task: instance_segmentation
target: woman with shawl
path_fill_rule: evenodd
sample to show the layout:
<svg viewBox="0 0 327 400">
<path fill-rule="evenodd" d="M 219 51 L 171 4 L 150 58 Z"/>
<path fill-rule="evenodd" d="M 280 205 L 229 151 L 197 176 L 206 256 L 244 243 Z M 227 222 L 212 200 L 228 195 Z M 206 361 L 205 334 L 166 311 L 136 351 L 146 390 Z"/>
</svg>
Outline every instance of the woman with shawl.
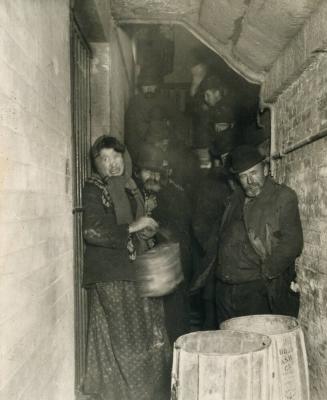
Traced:
<svg viewBox="0 0 327 400">
<path fill-rule="evenodd" d="M 156 232 L 157 224 L 152 218 L 144 216 L 144 204 L 141 195 L 134 182 L 126 171 L 124 159 L 125 147 L 116 138 L 109 136 L 102 136 L 95 141 L 91 151 L 93 169 L 97 172 L 86 182 L 83 193 L 83 234 L 86 245 L 85 254 L 83 284 L 88 289 L 89 299 L 89 313 L 86 375 L 84 380 L 83 391 L 93 399 L 110 400 L 167 400 L 169 396 L 169 373 L 171 365 L 171 351 L 164 322 L 163 302 L 161 298 L 143 298 L 138 294 L 136 269 L 133 261 L 137 256 L 139 248 L 145 249 L 144 232 L 148 235 L 149 231 Z"/>
</svg>

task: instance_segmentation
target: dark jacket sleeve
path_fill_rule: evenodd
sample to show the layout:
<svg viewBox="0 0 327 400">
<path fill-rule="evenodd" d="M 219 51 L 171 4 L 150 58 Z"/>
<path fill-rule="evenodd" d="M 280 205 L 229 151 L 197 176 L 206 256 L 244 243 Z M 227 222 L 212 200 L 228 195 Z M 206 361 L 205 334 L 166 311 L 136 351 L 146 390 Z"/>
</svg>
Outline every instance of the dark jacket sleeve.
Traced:
<svg viewBox="0 0 327 400">
<path fill-rule="evenodd" d="M 83 191 L 83 235 L 84 239 L 87 243 L 92 245 L 113 248 L 127 248 L 127 244 L 129 235 L 128 228 L 128 224 L 117 225 L 115 218 L 113 207 L 112 207 L 106 212 L 102 203 L 102 191 L 93 184 L 86 184 L 86 185 Z"/>
<path fill-rule="evenodd" d="M 283 193 L 280 200 L 280 204 L 279 223 L 280 229 L 276 234 L 278 237 L 272 237 L 272 246 L 271 253 L 265 260 L 263 264 L 263 273 L 269 280 L 277 277 L 287 270 L 290 266 L 294 265 L 295 259 L 301 254 L 303 247 L 303 235 L 298 205 L 298 201 L 295 192 L 288 190 Z"/>
<path fill-rule="evenodd" d="M 218 232 L 223 214 L 225 210 L 227 199 L 229 195 L 229 191 L 227 185 L 222 184 L 212 181 L 208 181 L 199 188 L 198 196 L 193 218 L 193 230 L 195 235 L 203 250 L 206 252 L 209 238 L 215 229 Z M 217 188 L 219 188 L 218 194 L 217 192 Z M 216 185 L 216 187 L 212 186 Z"/>
</svg>

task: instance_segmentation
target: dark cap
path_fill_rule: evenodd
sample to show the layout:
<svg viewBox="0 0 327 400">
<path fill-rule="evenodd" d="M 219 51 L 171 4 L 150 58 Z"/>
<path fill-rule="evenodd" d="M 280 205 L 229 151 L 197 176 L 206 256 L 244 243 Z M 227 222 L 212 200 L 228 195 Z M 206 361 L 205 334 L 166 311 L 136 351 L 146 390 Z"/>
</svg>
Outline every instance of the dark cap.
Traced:
<svg viewBox="0 0 327 400">
<path fill-rule="evenodd" d="M 265 156 L 259 153 L 259 151 L 255 147 L 248 145 L 243 145 L 234 149 L 234 150 L 231 154 L 231 166 L 232 172 L 236 173 L 240 173 L 245 171 L 249 169 L 264 160 Z"/>
<path fill-rule="evenodd" d="M 144 144 L 146 145 L 143 145 L 138 155 L 136 165 L 139 169 L 145 169 L 157 171 L 160 171 L 164 169 L 164 155 L 162 151 L 158 148 L 154 146 L 149 144 Z"/>
<path fill-rule="evenodd" d="M 164 120 L 154 120 L 149 123 L 149 124 L 146 137 L 146 142 L 149 143 L 154 143 L 165 140 L 169 139 L 171 134 L 171 131 L 167 124 L 168 123 Z"/>
</svg>

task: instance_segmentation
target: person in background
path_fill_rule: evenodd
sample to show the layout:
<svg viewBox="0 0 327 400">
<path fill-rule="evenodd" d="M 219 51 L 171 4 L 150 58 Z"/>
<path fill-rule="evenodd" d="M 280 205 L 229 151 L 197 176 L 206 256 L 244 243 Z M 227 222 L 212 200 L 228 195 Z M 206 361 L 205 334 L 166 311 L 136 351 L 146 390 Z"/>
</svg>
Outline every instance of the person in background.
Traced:
<svg viewBox="0 0 327 400">
<path fill-rule="evenodd" d="M 157 195 L 157 200 L 158 206 L 154 209 L 152 214 L 159 223 L 162 229 L 164 226 L 169 231 L 172 238 L 180 243 L 181 247 L 182 262 L 185 279 L 188 286 L 192 273 L 190 249 L 191 205 L 187 193 L 182 185 L 182 181 L 176 182 L 175 177 L 179 174 L 175 172 L 178 167 L 177 163 L 172 162 L 173 154 L 175 161 L 179 154 L 174 152 L 178 150 L 171 145 L 172 130 L 161 121 L 152 121 L 149 126 L 146 144 L 154 149 L 154 151 L 161 155 L 162 161 L 162 167 L 160 175 L 160 190 Z"/>
<path fill-rule="evenodd" d="M 161 150 L 164 156 L 164 161 L 169 177 L 170 184 L 175 186 L 180 190 L 184 192 L 190 204 L 193 205 L 199 179 L 200 171 L 198 160 L 191 148 L 186 145 L 179 133 L 180 126 L 168 124 L 162 120 L 152 120 L 149 125 L 146 142 Z"/>
<path fill-rule="evenodd" d="M 192 223 L 193 230 L 195 237 L 200 245 L 201 253 L 201 257 L 199 261 L 199 272 L 216 254 L 218 243 L 218 234 L 223 214 L 226 208 L 231 191 L 229 183 L 230 178 L 230 174 L 225 165 L 226 160 L 229 153 L 235 146 L 235 140 L 231 135 L 227 135 L 220 139 L 212 142 L 209 150 L 211 161 L 211 167 L 203 179 L 199 187 L 195 210 L 193 214 Z M 214 272 L 212 269 L 211 273 L 202 284 L 205 287 L 201 295 L 205 305 L 204 310 L 205 315 L 203 329 L 217 329 L 215 298 L 215 281 Z"/>
<path fill-rule="evenodd" d="M 201 134 L 202 128 L 202 118 L 204 91 L 203 87 L 206 80 L 210 74 L 210 64 L 208 54 L 203 52 L 198 48 L 194 48 L 190 56 L 190 62 L 191 82 L 188 95 L 186 99 L 185 114 L 191 120 L 192 142 L 192 148 L 200 148 L 205 147 L 202 142 L 202 138 Z"/>
<path fill-rule="evenodd" d="M 160 91 L 161 78 L 158 69 L 151 65 L 143 68 L 140 73 L 138 80 L 139 88 L 139 92 L 130 100 L 125 117 L 125 139 L 126 145 L 131 155 L 133 162 L 137 159 L 138 153 L 145 141 L 150 121 L 154 119 L 158 119 L 155 114 L 158 109 L 167 121 L 168 120 L 173 121 L 178 118 L 180 113 L 172 103 L 169 98 L 164 97 Z"/>
<path fill-rule="evenodd" d="M 203 85 L 204 95 L 204 111 L 206 114 L 207 122 L 205 134 L 209 143 L 217 139 L 221 139 L 225 135 L 230 135 L 235 136 L 235 122 L 233 113 L 228 103 L 228 91 L 219 77 L 213 75 L 208 78 Z"/>
<path fill-rule="evenodd" d="M 169 178 L 164 155 L 161 149 L 152 145 L 147 144 L 140 150 L 138 159 L 135 166 L 135 179 L 141 192 L 143 193 L 147 215 L 152 215 L 159 224 L 159 230 L 155 238 L 157 243 L 168 241 L 180 243 L 181 261 L 185 279 L 173 293 L 163 296 L 167 331 L 172 345 L 179 336 L 189 332 L 189 321 L 188 298 L 186 288 L 189 277 L 188 265 L 190 264 L 189 248 L 187 227 L 189 216 L 187 208 L 187 202 L 177 188 L 169 184 Z"/>
<path fill-rule="evenodd" d="M 101 136 L 94 143 L 91 149 L 91 157 L 94 173 L 87 181 L 83 190 L 83 235 L 85 243 L 83 286 L 87 289 L 89 302 L 88 335 L 86 354 L 86 371 L 82 391 L 93 398 L 119 400 L 150 400 L 154 399 L 167 400 L 169 396 L 171 360 L 171 347 L 166 329 L 163 302 L 162 298 L 141 298 L 137 286 L 138 275 L 134 262 L 140 252 L 145 246 L 139 246 L 144 232 L 147 238 L 156 233 L 158 226 L 155 220 L 145 215 L 144 202 L 140 192 L 128 173 L 124 160 L 125 146 L 112 136 Z"/>
<path fill-rule="evenodd" d="M 235 190 L 224 214 L 220 230 L 217 261 L 215 265 L 216 285 L 216 297 L 217 315 L 220 322 L 233 317 L 255 314 L 278 314 L 289 315 L 297 317 L 299 306 L 299 294 L 293 290 L 296 277 L 295 260 L 301 253 L 303 246 L 303 237 L 296 193 L 286 185 L 276 183 L 268 174 L 268 166 L 264 161 L 264 157 L 254 146 L 244 145 L 236 148 L 231 155 L 231 166 L 240 184 L 241 190 Z"/>
</svg>

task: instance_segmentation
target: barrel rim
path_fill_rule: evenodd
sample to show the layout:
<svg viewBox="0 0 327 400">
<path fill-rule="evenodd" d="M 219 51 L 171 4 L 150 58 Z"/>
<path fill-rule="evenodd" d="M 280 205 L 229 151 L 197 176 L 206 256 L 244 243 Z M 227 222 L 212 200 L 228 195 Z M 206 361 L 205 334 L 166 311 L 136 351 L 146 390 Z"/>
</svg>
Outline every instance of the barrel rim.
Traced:
<svg viewBox="0 0 327 400">
<path fill-rule="evenodd" d="M 286 319 L 294 321 L 296 325 L 295 327 L 288 330 L 287 331 L 283 330 L 271 333 L 264 333 L 264 335 L 274 336 L 293 332 L 301 328 L 300 322 L 299 321 L 296 317 L 279 314 L 257 314 L 253 315 L 249 315 L 237 317 L 234 317 L 226 320 L 221 323 L 219 327 L 223 330 L 230 330 L 235 331 L 236 326 L 231 329 L 223 327 L 225 326 L 227 322 L 231 321 L 240 320 L 246 320 L 252 318 L 279 318 Z M 249 330 L 243 331 L 241 327 L 236 329 L 243 332 L 251 332 L 253 331 L 247 331 Z"/>
<path fill-rule="evenodd" d="M 237 330 L 209 330 L 205 331 L 198 331 L 189 333 L 181 336 L 175 341 L 174 346 L 174 350 L 181 350 L 189 354 L 197 354 L 203 356 L 225 356 L 227 355 L 231 357 L 243 355 L 251 353 L 256 353 L 264 350 L 270 347 L 272 342 L 269 336 L 265 334 L 261 334 L 256 332 L 249 332 Z M 267 343 L 262 343 L 262 345 L 256 349 L 249 352 L 249 351 L 231 353 L 211 352 L 201 352 L 201 353 L 194 351 L 190 351 L 178 345 L 178 341 L 183 338 L 193 336 L 201 333 L 208 333 L 212 334 L 216 333 L 223 334 L 233 333 L 240 334 L 247 333 L 256 336 L 260 336 Z"/>
</svg>

